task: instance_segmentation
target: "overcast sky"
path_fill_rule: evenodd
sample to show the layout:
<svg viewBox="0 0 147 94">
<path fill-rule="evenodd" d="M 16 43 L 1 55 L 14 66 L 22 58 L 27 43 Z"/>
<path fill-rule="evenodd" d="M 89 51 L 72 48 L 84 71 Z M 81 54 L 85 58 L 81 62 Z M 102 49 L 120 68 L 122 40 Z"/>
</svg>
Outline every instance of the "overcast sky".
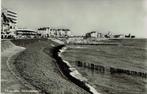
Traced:
<svg viewBox="0 0 147 94">
<path fill-rule="evenodd" d="M 129 33 L 134 34 L 139 37 L 147 37 L 147 22 L 146 24 L 147 18 L 147 13 L 145 5 L 147 6 L 147 0 L 2 0 L 2 7 L 7 8 L 11 10 L 16 11 L 18 15 L 18 24 L 17 22 L 18 27 L 23 27 L 33 29 L 38 27 L 49 26 L 60 28 L 67 28 L 71 29 L 72 33 L 75 34 L 83 34 L 83 33 L 95 30 L 96 31 L 105 32 L 110 31 L 117 34 L 118 33 L 127 34 Z"/>
</svg>

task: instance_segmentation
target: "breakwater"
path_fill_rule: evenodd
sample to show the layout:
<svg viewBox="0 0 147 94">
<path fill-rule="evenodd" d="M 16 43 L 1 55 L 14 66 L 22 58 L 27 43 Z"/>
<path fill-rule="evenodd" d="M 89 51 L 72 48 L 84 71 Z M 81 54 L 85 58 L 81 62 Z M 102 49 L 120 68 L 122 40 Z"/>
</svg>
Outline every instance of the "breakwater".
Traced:
<svg viewBox="0 0 147 94">
<path fill-rule="evenodd" d="M 80 43 L 76 42 L 78 43 L 74 42 L 76 43 L 66 43 L 69 45 L 112 45 L 116 46 L 121 44 L 117 43 L 106 43 L 102 42 L 101 44 L 101 42 L 97 43 L 98 42 L 94 43 Z"/>
<path fill-rule="evenodd" d="M 108 72 L 113 75 L 114 74 L 125 74 L 133 76 L 139 76 L 137 77 L 147 78 L 147 73 L 143 72 L 141 72 L 130 70 L 118 68 L 111 67 L 107 67 L 100 65 L 98 65 L 91 63 L 79 61 L 75 61 L 77 66 L 80 67 L 82 67 L 90 69 L 91 71 L 95 71 L 93 70 L 100 72 L 100 73 L 104 73 L 107 72 L 108 74 Z"/>
<path fill-rule="evenodd" d="M 54 52 L 52 52 L 53 54 L 53 58 L 55 58 L 56 62 L 58 65 L 63 74 L 71 81 L 80 87 L 92 94 L 101 94 L 99 93 L 94 89 L 96 88 L 94 88 L 90 85 L 85 77 L 84 77 L 74 68 L 66 61 L 62 59 L 60 53 L 61 55 L 62 49 L 66 46 L 64 45 L 59 45 L 61 46 L 54 47 L 52 51 Z"/>
</svg>

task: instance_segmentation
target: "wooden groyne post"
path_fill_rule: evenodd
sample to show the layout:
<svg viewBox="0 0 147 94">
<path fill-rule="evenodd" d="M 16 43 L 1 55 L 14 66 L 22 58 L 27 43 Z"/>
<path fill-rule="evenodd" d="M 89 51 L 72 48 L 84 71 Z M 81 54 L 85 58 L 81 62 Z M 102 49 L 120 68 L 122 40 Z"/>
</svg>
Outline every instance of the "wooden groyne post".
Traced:
<svg viewBox="0 0 147 94">
<path fill-rule="evenodd" d="M 147 78 L 147 73 L 143 72 L 139 72 L 130 70 L 117 68 L 111 67 L 109 67 L 107 68 L 101 65 L 96 65 L 92 63 L 89 63 L 80 61 L 76 61 L 76 65 L 79 67 L 82 67 L 90 69 L 92 71 L 97 71 L 101 73 L 105 73 L 108 72 L 112 75 L 117 73 L 118 74 L 125 74 L 129 75 L 136 76 L 144 78 Z"/>
</svg>

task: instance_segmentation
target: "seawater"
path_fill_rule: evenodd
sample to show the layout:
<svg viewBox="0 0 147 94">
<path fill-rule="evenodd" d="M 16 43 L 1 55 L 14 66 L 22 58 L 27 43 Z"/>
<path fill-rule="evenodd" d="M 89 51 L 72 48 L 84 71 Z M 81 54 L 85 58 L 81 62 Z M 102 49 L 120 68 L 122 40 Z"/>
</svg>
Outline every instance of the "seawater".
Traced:
<svg viewBox="0 0 147 94">
<path fill-rule="evenodd" d="M 147 52 L 146 47 L 147 49 L 146 43 L 147 45 L 147 40 L 145 39 L 128 39 L 124 40 L 114 40 L 122 44 L 121 46 L 113 46 L 109 45 L 105 46 L 99 45 L 96 46 L 92 45 L 68 45 L 68 47 L 64 53 L 62 53 L 62 58 L 67 61 L 79 71 L 83 76 L 87 78 L 90 83 L 95 87 L 97 91 L 99 91 L 103 94 L 147 94 L 147 79 L 139 77 L 127 75 L 125 74 L 118 74 L 112 75 L 109 73 L 100 73 L 96 71 L 92 71 L 89 69 L 81 67 L 76 66 L 76 62 L 74 61 L 79 61 L 83 62 L 96 64 L 99 65 L 104 66 L 107 68 L 111 67 L 127 69 L 131 70 L 147 72 Z"/>
</svg>

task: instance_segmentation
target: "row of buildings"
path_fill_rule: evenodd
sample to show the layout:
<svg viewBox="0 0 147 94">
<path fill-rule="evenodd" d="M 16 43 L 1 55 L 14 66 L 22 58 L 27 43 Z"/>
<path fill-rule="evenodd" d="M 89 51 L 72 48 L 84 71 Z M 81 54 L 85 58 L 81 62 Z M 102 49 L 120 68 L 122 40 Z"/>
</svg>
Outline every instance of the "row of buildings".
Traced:
<svg viewBox="0 0 147 94">
<path fill-rule="evenodd" d="M 17 39 L 28 38 L 65 38 L 70 36 L 70 29 L 62 29 L 56 28 L 46 27 L 42 27 L 44 28 L 39 28 L 36 30 L 35 31 L 27 29 L 20 29 L 16 30 L 15 34 Z"/>
<path fill-rule="evenodd" d="M 85 39 L 90 38 L 100 38 L 98 39 L 105 38 L 116 38 L 114 39 L 121 38 L 135 38 L 135 36 L 130 34 L 127 35 L 123 34 L 113 34 L 110 32 L 109 32 L 106 34 L 100 32 L 94 31 L 86 33 L 84 37 Z"/>
<path fill-rule="evenodd" d="M 49 27 L 41 27 L 43 28 L 38 28 L 37 33 L 42 35 L 44 37 L 68 37 L 72 34 L 71 33 L 70 29 L 65 28 L 61 28 Z"/>
<path fill-rule="evenodd" d="M 2 8 L 1 11 L 1 37 L 2 39 L 9 38 L 19 38 L 17 39 L 24 38 L 42 38 L 57 37 L 67 37 L 71 35 L 71 33 L 70 29 L 66 28 L 62 28 L 48 27 L 43 27 L 39 28 L 36 30 L 22 29 L 18 29 L 17 26 L 17 13 L 13 11 L 9 10 L 5 8 Z"/>
</svg>

